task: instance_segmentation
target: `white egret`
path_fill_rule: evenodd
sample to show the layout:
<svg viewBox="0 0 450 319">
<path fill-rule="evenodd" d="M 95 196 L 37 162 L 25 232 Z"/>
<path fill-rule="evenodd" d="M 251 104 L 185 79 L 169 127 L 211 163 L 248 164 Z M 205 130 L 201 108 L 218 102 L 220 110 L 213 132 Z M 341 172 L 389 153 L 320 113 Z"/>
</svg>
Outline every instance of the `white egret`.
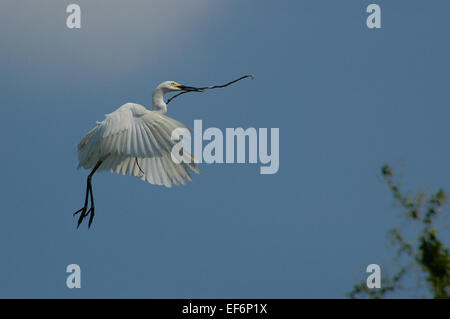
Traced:
<svg viewBox="0 0 450 319">
<path fill-rule="evenodd" d="M 126 103 L 113 112 L 107 115 L 105 120 L 98 123 L 78 144 L 79 168 L 92 169 L 87 178 L 87 185 L 84 206 L 73 215 L 80 213 L 78 227 L 86 216 L 90 215 L 89 227 L 93 221 L 95 207 L 94 203 L 91 180 L 95 172 L 108 170 L 116 173 L 125 174 L 138 177 L 152 184 L 163 185 L 170 187 L 174 184 L 186 184 L 185 179 L 192 181 L 190 171 L 200 173 L 194 163 L 174 163 L 171 158 L 171 149 L 176 142 L 171 139 L 171 131 L 179 127 L 187 129 L 185 125 L 165 115 L 167 111 L 167 105 L 164 100 L 164 95 L 169 92 L 180 91 L 201 91 L 196 88 L 181 85 L 173 81 L 166 81 L 157 86 L 152 97 L 153 111 L 148 110 L 144 106 L 133 103 Z M 88 209 L 89 199 L 92 204 Z"/>
<path fill-rule="evenodd" d="M 151 111 L 141 105 L 133 103 L 126 103 L 113 112 L 107 115 L 105 120 L 97 122 L 97 126 L 87 133 L 78 144 L 78 153 L 79 163 L 78 168 L 82 167 L 91 171 L 87 178 L 87 182 L 84 206 L 73 214 L 80 214 L 77 227 L 81 224 L 84 218 L 90 215 L 88 226 L 90 227 L 93 220 L 95 208 L 91 181 L 95 171 L 109 171 L 126 175 L 136 176 L 149 183 L 170 187 L 174 184 L 186 184 L 185 179 L 192 181 L 190 171 L 200 173 L 194 162 L 186 163 L 182 162 L 178 164 L 171 160 L 171 152 L 174 145 L 178 142 L 171 139 L 172 131 L 177 128 L 188 128 L 183 124 L 165 115 L 167 111 L 167 104 L 174 98 L 182 93 L 225 87 L 244 78 L 253 76 L 247 75 L 226 84 L 199 88 L 180 85 L 173 81 L 166 81 L 158 85 L 152 95 L 153 110 Z M 166 102 L 164 100 L 164 94 L 177 91 L 182 91 Z M 192 154 L 184 153 L 182 157 L 192 158 Z"/>
</svg>

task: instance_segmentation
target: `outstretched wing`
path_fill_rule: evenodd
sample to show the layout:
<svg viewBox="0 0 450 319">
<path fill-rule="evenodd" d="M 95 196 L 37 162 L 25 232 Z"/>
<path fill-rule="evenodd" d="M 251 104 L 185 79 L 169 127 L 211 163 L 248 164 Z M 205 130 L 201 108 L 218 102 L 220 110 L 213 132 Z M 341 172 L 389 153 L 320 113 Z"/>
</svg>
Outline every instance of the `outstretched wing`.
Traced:
<svg viewBox="0 0 450 319">
<path fill-rule="evenodd" d="M 132 103 L 127 103 L 112 113 L 106 115 L 106 119 L 101 122 L 82 139 L 78 145 L 79 167 L 93 168 L 99 160 L 103 161 L 98 170 L 108 170 L 118 173 L 136 176 L 153 184 L 164 185 L 170 187 L 172 183 L 177 184 L 185 184 L 185 178 L 192 181 L 189 171 L 199 172 L 194 163 L 174 163 L 171 158 L 171 150 L 176 142 L 171 139 L 171 132 L 178 127 L 187 128 L 185 125 L 158 112 L 153 112 L 140 105 Z"/>
</svg>

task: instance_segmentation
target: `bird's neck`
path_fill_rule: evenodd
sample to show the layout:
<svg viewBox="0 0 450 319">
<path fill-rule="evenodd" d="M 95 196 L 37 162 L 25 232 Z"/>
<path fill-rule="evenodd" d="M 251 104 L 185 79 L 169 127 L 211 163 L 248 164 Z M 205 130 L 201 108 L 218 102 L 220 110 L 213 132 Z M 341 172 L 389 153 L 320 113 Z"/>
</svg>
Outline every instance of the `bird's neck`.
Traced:
<svg viewBox="0 0 450 319">
<path fill-rule="evenodd" d="M 152 96 L 152 98 L 153 110 L 161 113 L 164 114 L 167 112 L 167 105 L 164 100 L 164 95 L 162 91 L 163 90 L 155 90 Z"/>
</svg>

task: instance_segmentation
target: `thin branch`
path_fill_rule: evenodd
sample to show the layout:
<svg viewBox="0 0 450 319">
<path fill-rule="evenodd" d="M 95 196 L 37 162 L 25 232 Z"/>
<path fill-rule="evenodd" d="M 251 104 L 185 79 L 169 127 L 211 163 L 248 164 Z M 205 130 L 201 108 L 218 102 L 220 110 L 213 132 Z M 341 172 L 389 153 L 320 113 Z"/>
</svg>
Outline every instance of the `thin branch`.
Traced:
<svg viewBox="0 0 450 319">
<path fill-rule="evenodd" d="M 222 85 L 218 85 L 202 87 L 196 88 L 200 91 L 208 89 L 223 88 L 228 86 L 245 78 L 252 78 L 253 80 L 254 76 L 252 75 L 245 75 L 239 78 Z M 169 98 L 166 104 L 168 104 L 176 97 L 186 93 L 193 92 L 199 92 L 197 91 L 183 91 Z"/>
</svg>

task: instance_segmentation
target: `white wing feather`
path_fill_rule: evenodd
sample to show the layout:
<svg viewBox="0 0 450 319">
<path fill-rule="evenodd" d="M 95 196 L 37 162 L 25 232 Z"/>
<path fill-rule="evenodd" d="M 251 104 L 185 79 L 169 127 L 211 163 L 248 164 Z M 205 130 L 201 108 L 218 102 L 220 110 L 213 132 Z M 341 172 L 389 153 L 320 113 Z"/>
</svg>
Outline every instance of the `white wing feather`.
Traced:
<svg viewBox="0 0 450 319">
<path fill-rule="evenodd" d="M 195 163 L 174 163 L 171 158 L 171 150 L 176 141 L 171 140 L 171 132 L 178 127 L 188 128 L 183 124 L 160 113 L 151 111 L 140 105 L 128 102 L 112 113 L 106 115 L 106 120 L 99 122 L 78 144 L 79 166 L 88 169 L 92 169 L 99 160 L 104 160 L 98 170 L 109 170 L 114 172 L 138 177 L 153 184 L 164 185 L 169 187 L 173 184 L 185 184 L 185 179 L 192 181 L 189 170 L 199 173 Z"/>
</svg>

